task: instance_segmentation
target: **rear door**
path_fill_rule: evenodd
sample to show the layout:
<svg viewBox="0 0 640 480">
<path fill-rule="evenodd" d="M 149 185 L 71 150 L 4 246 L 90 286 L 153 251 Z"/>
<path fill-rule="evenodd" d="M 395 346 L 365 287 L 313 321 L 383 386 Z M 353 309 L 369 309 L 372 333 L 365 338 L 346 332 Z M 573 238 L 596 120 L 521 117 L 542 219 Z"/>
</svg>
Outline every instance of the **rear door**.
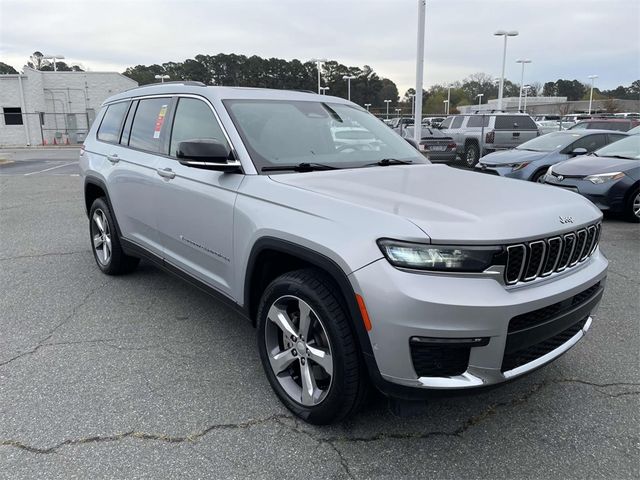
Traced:
<svg viewBox="0 0 640 480">
<path fill-rule="evenodd" d="M 157 206 L 160 237 L 166 261 L 231 297 L 233 250 L 233 224 L 234 206 L 238 190 L 243 178 L 243 173 L 227 173 L 184 166 L 176 159 L 176 151 L 181 141 L 199 139 L 215 139 L 223 143 L 231 150 L 229 139 L 221 126 L 213 107 L 206 99 L 200 97 L 182 96 L 176 99 L 176 105 L 167 149 L 156 165 L 162 184 L 158 191 Z"/>
<path fill-rule="evenodd" d="M 495 120 L 495 133 L 494 148 L 499 149 L 508 149 L 513 148 L 521 144 L 538 136 L 538 128 L 534 121 L 527 115 L 496 115 Z"/>
<path fill-rule="evenodd" d="M 108 130 L 101 135 L 104 123 L 110 113 L 108 109 L 98 132 L 98 140 L 109 144 L 103 148 L 110 167 L 106 174 L 110 198 L 116 219 L 123 237 L 158 255 L 162 254 L 157 231 L 156 207 L 154 197 L 154 190 L 160 183 L 156 173 L 156 155 L 160 148 L 160 135 L 164 127 L 162 123 L 157 127 L 157 120 L 168 107 L 171 98 L 161 97 L 127 102 L 126 118 L 117 135 Z"/>
</svg>

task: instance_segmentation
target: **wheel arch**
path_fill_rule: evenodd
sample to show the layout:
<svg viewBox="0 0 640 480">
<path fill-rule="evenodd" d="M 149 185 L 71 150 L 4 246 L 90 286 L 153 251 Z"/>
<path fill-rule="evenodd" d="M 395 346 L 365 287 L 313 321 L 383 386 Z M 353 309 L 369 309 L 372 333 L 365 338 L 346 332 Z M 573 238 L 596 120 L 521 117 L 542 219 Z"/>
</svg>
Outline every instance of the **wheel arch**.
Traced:
<svg viewBox="0 0 640 480">
<path fill-rule="evenodd" d="M 113 217 L 115 223 L 115 227 L 120 238 L 123 238 L 118 224 L 117 217 L 110 199 L 109 192 L 105 182 L 98 178 L 91 176 L 87 176 L 84 181 L 84 198 L 87 217 L 89 215 L 91 206 L 97 198 L 104 197 Z"/>
<path fill-rule="evenodd" d="M 373 355 L 371 344 L 362 319 L 353 288 L 347 276 L 341 267 L 334 261 L 328 257 L 309 248 L 284 240 L 273 237 L 262 237 L 254 245 L 249 256 L 244 283 L 244 305 L 255 327 L 257 309 L 261 294 L 266 286 L 274 279 L 286 272 L 302 268 L 315 268 L 321 270 L 332 279 L 336 286 L 340 295 L 339 300 L 351 318 L 351 324 L 354 335 L 359 347 L 363 353 Z"/>
</svg>

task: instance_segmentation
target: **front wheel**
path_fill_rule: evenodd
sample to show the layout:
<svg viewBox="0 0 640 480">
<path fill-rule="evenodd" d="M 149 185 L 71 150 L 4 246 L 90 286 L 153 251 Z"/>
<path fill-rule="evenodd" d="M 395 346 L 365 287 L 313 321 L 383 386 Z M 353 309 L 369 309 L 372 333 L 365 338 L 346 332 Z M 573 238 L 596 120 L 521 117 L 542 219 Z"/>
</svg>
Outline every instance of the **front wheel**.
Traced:
<svg viewBox="0 0 640 480">
<path fill-rule="evenodd" d="M 266 289 L 262 297 L 258 311 L 258 346 L 262 364 L 271 386 L 282 402 L 296 415 L 310 423 L 317 424 L 326 424 L 342 419 L 358 409 L 365 396 L 366 388 L 364 371 L 347 315 L 340 303 L 333 282 L 323 272 L 312 269 L 306 269 L 287 273 L 274 280 Z"/>
<path fill-rule="evenodd" d="M 546 170 L 543 169 L 534 173 L 535 174 L 531 177 L 531 181 L 537 183 L 544 183 L 544 178 L 546 174 Z"/>
<path fill-rule="evenodd" d="M 628 220 L 634 223 L 640 223 L 640 189 L 636 189 L 636 190 L 632 192 L 628 200 L 625 214 Z"/>
<path fill-rule="evenodd" d="M 475 143 L 470 143 L 465 146 L 464 159 L 467 166 L 471 168 L 475 166 L 479 160 L 480 154 L 478 145 Z"/>
</svg>

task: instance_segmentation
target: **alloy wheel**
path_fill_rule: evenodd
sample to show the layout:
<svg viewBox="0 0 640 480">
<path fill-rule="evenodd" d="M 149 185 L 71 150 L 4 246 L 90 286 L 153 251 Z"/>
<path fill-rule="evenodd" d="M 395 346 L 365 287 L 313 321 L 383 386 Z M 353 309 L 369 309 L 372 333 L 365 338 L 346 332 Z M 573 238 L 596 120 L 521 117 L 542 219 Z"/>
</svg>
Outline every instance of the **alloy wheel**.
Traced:
<svg viewBox="0 0 640 480">
<path fill-rule="evenodd" d="M 291 399 L 305 406 L 311 407 L 319 404 L 324 400 L 330 389 L 334 372 L 332 352 L 327 333 L 321 319 L 305 301 L 295 296 L 288 295 L 279 298 L 269 308 L 265 328 L 265 345 L 271 368 L 281 387 Z"/>
<path fill-rule="evenodd" d="M 98 208 L 94 212 L 92 219 L 91 232 L 96 257 L 101 265 L 108 265 L 111 258 L 112 252 L 111 234 L 109 224 L 106 215 L 102 210 Z"/>
<path fill-rule="evenodd" d="M 632 205 L 633 212 L 636 217 L 640 218 L 640 192 L 638 193 L 637 193 L 633 201 L 633 207 Z"/>
</svg>

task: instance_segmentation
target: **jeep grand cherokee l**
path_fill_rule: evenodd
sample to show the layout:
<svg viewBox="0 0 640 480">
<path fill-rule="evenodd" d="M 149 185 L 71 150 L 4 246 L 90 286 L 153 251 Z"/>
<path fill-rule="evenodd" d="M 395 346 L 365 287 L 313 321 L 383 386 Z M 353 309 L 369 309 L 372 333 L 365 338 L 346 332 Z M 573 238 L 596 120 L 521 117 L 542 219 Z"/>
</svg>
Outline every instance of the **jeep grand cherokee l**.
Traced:
<svg viewBox="0 0 640 480">
<path fill-rule="evenodd" d="M 587 333 L 605 285 L 607 261 L 598 249 L 601 214 L 589 201 L 563 189 L 521 182 L 430 164 L 421 153 L 364 109 L 343 99 L 300 92 L 169 83 L 133 89 L 107 99 L 85 142 L 80 159 L 91 244 L 98 268 L 110 276 L 132 271 L 143 256 L 223 299 L 257 326 L 257 346 L 267 378 L 279 398 L 293 412 L 310 423 L 326 423 L 346 417 L 363 402 L 368 381 L 390 396 L 409 397 L 433 389 L 465 389 L 500 383 L 536 369 L 566 352 Z M 367 131 L 366 142 L 338 143 L 333 131 L 339 124 Z"/>
</svg>

